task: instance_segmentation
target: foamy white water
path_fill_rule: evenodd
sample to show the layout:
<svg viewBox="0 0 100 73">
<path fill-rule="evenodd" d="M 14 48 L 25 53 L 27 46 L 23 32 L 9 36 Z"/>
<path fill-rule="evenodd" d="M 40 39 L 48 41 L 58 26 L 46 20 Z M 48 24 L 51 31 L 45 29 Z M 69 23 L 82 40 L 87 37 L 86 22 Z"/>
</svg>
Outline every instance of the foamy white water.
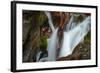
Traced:
<svg viewBox="0 0 100 73">
<path fill-rule="evenodd" d="M 52 31 L 53 31 L 54 33 L 55 29 L 53 25 L 52 18 L 50 12 L 45 12 L 46 16 L 48 17 L 48 21 L 49 25 L 50 26 Z"/>
<path fill-rule="evenodd" d="M 48 48 L 47 46 L 48 54 L 48 61 L 56 61 L 57 49 L 57 36 L 58 28 L 56 28 L 56 29 L 52 34 L 48 43 Z"/>
<path fill-rule="evenodd" d="M 60 59 L 60 57 L 64 57 L 69 55 L 72 54 L 72 53 L 74 49 L 82 40 L 83 38 L 84 40 L 84 38 L 89 31 L 90 30 L 91 22 L 91 17 L 90 16 L 85 19 L 82 23 L 76 24 L 74 21 L 74 17 L 73 14 L 69 22 L 66 27 L 66 30 L 62 33 L 64 33 L 62 47 L 60 48 L 59 57 Z M 57 41 L 58 43 L 57 39 L 58 41 L 57 36 L 58 28 L 55 29 L 53 25 L 52 18 L 50 12 L 45 12 L 46 16 L 48 17 L 48 21 L 50 26 L 52 30 L 52 34 L 48 41 L 48 46 L 47 47 L 48 53 L 48 57 L 40 59 L 40 61 L 56 61 L 57 55 L 57 51 L 58 47 L 57 49 Z"/>
<path fill-rule="evenodd" d="M 83 22 L 79 24 L 74 28 L 71 30 L 67 32 L 65 30 L 64 34 L 62 47 L 60 51 L 59 57 L 64 57 L 69 55 L 72 54 L 72 53 L 74 49 L 81 41 L 83 39 L 90 29 L 91 19 L 90 15 L 89 17 L 86 18 Z"/>
</svg>

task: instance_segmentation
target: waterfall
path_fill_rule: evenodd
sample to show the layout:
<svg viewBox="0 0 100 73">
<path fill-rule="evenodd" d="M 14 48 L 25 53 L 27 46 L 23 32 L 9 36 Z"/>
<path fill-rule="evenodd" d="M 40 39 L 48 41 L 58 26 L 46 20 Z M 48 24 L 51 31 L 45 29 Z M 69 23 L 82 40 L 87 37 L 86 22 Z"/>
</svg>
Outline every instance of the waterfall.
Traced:
<svg viewBox="0 0 100 73">
<path fill-rule="evenodd" d="M 64 57 L 69 55 L 72 54 L 72 53 L 74 49 L 81 41 L 83 39 L 90 29 L 91 18 L 89 15 L 84 21 L 76 26 L 76 27 L 69 31 L 68 32 L 64 31 L 63 43 L 59 54 L 59 57 Z"/>
<path fill-rule="evenodd" d="M 60 58 L 61 57 L 65 57 L 71 54 L 72 54 L 72 53 L 74 49 L 82 40 L 86 35 L 90 29 L 91 23 L 91 17 L 89 16 L 86 18 L 85 19 L 82 23 L 77 24 L 74 20 L 75 19 L 73 15 L 72 15 L 69 22 L 66 26 L 65 28 L 67 29 L 62 33 L 64 33 L 63 38 L 62 47 L 60 48 L 59 57 Z M 42 58 L 39 60 L 39 62 L 44 61 L 56 61 L 57 55 L 57 48 L 58 50 L 57 46 L 57 42 L 58 38 L 57 40 L 58 37 L 57 36 L 58 28 L 55 29 L 53 25 L 52 18 L 50 12 L 45 12 L 46 16 L 47 16 L 49 25 L 52 31 L 51 37 L 49 39 L 47 48 L 48 52 L 48 57 Z M 36 55 L 39 56 L 40 56 L 41 51 L 39 54 Z M 37 56 L 37 60 L 39 59 Z"/>
<path fill-rule="evenodd" d="M 52 34 L 48 43 L 48 48 L 47 46 L 48 52 L 48 61 L 56 61 L 56 57 L 57 53 L 56 50 L 57 52 L 57 36 L 58 28 L 56 28 L 56 29 Z"/>
<path fill-rule="evenodd" d="M 74 21 L 74 15 L 72 15 L 70 20 L 66 26 L 66 31 L 68 31 L 72 29 L 76 26 L 76 23 Z"/>
<path fill-rule="evenodd" d="M 49 38 L 48 43 L 47 49 L 48 53 L 48 57 L 42 58 L 38 61 L 40 62 L 47 61 L 56 61 L 56 57 L 57 53 L 56 50 L 57 52 L 57 36 L 58 28 L 55 29 L 53 25 L 52 18 L 50 12 L 45 12 L 46 16 L 47 16 L 49 25 L 52 31 L 51 37 Z M 37 56 L 39 57 L 40 56 L 40 52 Z M 38 58 L 37 57 L 37 59 L 38 59 Z"/>
<path fill-rule="evenodd" d="M 48 48 L 47 46 L 48 54 L 48 61 L 55 61 L 56 59 L 57 51 L 56 53 L 57 49 L 57 36 L 58 28 L 55 29 L 53 25 L 52 18 L 50 12 L 45 12 L 45 13 L 48 18 L 48 21 L 50 28 L 51 26 L 52 34 L 48 43 Z"/>
<path fill-rule="evenodd" d="M 50 12 L 45 12 L 46 16 L 48 17 L 48 21 L 49 25 L 51 28 L 52 32 L 56 31 L 55 30 L 54 26 L 53 25 L 52 18 Z"/>
<path fill-rule="evenodd" d="M 36 56 L 36 62 L 38 62 L 41 54 L 43 52 L 39 51 Z"/>
</svg>

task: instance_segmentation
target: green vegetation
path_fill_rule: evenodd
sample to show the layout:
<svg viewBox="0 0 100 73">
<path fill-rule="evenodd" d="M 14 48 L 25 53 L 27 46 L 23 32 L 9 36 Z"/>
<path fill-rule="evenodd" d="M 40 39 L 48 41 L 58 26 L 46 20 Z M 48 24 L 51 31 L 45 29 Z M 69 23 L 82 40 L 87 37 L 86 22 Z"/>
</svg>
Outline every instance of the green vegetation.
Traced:
<svg viewBox="0 0 100 73">
<path fill-rule="evenodd" d="M 41 50 L 43 50 L 47 49 L 47 37 L 45 36 L 41 36 L 40 39 L 40 46 Z"/>
</svg>

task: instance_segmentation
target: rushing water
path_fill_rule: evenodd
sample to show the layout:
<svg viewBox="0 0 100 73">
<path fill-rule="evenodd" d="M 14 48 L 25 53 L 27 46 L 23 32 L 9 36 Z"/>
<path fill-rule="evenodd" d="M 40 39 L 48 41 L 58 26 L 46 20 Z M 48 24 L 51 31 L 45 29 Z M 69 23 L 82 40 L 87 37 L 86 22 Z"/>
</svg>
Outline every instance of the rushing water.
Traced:
<svg viewBox="0 0 100 73">
<path fill-rule="evenodd" d="M 52 34 L 50 40 L 49 39 L 47 50 L 48 48 L 48 61 L 55 61 L 56 60 L 57 50 L 57 36 L 58 28 L 56 28 L 56 29 Z"/>
<path fill-rule="evenodd" d="M 50 12 L 45 12 L 46 17 L 47 15 L 49 26 L 51 27 L 52 33 L 52 34 L 48 42 L 47 51 L 48 49 L 48 57 L 43 58 L 38 61 L 55 61 L 56 59 L 56 55 L 57 51 L 56 53 L 57 49 L 57 36 L 58 28 L 55 29 L 53 25 L 52 18 Z M 37 56 L 38 58 L 40 54 L 38 54 Z"/>
<path fill-rule="evenodd" d="M 56 55 L 57 51 L 56 53 L 57 45 L 57 36 L 58 28 L 55 29 L 53 25 L 52 18 L 50 12 L 45 12 L 46 16 L 48 17 L 48 21 L 49 25 L 50 26 L 52 30 L 52 34 L 48 43 L 48 48 L 47 46 L 48 54 L 48 61 L 55 61 L 56 59 Z"/>
<path fill-rule="evenodd" d="M 66 26 L 66 31 L 68 31 L 72 29 L 76 26 L 76 23 L 74 21 L 74 15 L 72 15 L 70 20 Z"/>
<path fill-rule="evenodd" d="M 62 33 L 64 33 L 63 37 L 63 41 L 61 49 L 60 47 L 59 57 L 64 57 L 69 55 L 72 54 L 72 53 L 74 49 L 82 40 L 88 32 L 90 30 L 91 18 L 90 16 L 86 18 L 83 22 L 76 25 L 76 23 L 74 21 L 74 16 L 72 15 L 70 20 L 68 24 L 66 26 L 66 30 Z M 46 57 L 39 60 L 42 61 L 56 61 L 57 53 L 57 48 L 58 50 L 57 45 L 58 40 L 57 42 L 58 38 L 57 40 L 58 36 L 57 38 L 58 28 L 55 29 L 53 25 L 52 18 L 50 12 L 45 12 L 46 15 L 48 19 L 49 26 L 51 27 L 52 33 L 52 34 L 48 43 L 48 48 L 47 46 L 48 53 L 48 57 Z M 38 56 L 40 55 L 39 53 Z"/>
<path fill-rule="evenodd" d="M 55 29 L 53 25 L 52 18 L 50 12 L 45 12 L 45 14 L 48 18 L 48 20 L 49 26 L 50 26 L 52 31 L 53 31 L 54 33 Z"/>
<path fill-rule="evenodd" d="M 64 34 L 62 47 L 60 51 L 59 57 L 62 57 L 67 56 L 71 54 L 72 54 L 72 53 L 74 49 L 81 41 L 83 39 L 90 29 L 90 25 L 91 19 L 90 21 L 91 17 L 90 16 L 88 17 L 81 23 L 76 26 L 76 27 L 69 31 L 68 32 L 64 31 Z"/>
<path fill-rule="evenodd" d="M 36 58 L 36 62 L 38 62 L 41 54 L 42 52 L 41 51 L 37 53 Z"/>
<path fill-rule="evenodd" d="M 56 28 L 54 32 L 52 34 L 48 42 L 47 50 L 48 52 L 48 57 L 42 58 L 39 60 L 39 58 L 41 53 L 40 51 L 37 55 L 37 61 L 41 62 L 48 61 L 56 61 L 57 49 L 57 36 L 58 28 Z"/>
</svg>

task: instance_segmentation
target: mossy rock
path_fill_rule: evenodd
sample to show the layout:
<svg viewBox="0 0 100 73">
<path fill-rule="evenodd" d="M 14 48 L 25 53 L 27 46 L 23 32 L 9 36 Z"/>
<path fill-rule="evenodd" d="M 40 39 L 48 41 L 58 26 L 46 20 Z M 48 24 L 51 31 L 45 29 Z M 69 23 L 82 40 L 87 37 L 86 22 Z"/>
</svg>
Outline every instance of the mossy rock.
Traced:
<svg viewBox="0 0 100 73">
<path fill-rule="evenodd" d="M 46 50 L 47 48 L 47 37 L 45 36 L 41 36 L 40 39 L 40 49 L 42 50 Z"/>
<path fill-rule="evenodd" d="M 36 15 L 36 21 L 39 26 L 45 25 L 43 24 L 45 23 L 47 19 L 46 15 L 42 12 L 38 12 Z"/>
</svg>

